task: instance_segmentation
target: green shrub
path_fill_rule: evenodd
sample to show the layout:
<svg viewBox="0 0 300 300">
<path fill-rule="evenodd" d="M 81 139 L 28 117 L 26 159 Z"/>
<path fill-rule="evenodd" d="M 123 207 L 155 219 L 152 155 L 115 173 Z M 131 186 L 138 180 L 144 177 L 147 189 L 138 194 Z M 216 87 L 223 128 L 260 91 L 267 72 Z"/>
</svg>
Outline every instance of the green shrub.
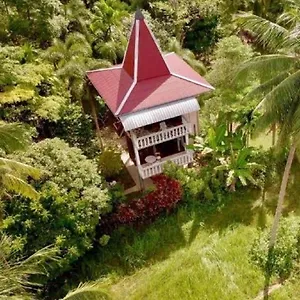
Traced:
<svg viewBox="0 0 300 300">
<path fill-rule="evenodd" d="M 121 203 L 125 201 L 126 199 L 125 192 L 124 194 L 124 189 L 123 185 L 114 181 L 110 183 L 110 186 L 108 190 L 109 195 L 113 205 L 116 205 Z"/>
<path fill-rule="evenodd" d="M 6 215 L 0 228 L 13 237 L 15 241 L 14 248 L 17 254 L 21 256 L 31 254 L 45 246 L 52 244 L 60 248 L 61 262 L 61 269 L 54 271 L 56 276 L 91 248 L 96 232 L 96 227 L 99 222 L 99 218 L 110 210 L 109 198 L 102 186 L 101 178 L 97 171 L 97 165 L 85 157 L 79 149 L 70 147 L 63 141 L 56 138 L 51 140 L 45 140 L 30 147 L 27 152 L 17 155 L 18 160 L 45 170 L 46 176 L 35 184 L 36 189 L 40 192 L 41 196 L 37 202 L 15 195 L 10 201 L 6 201 L 4 207 Z"/>
<path fill-rule="evenodd" d="M 268 270 L 271 274 L 271 275 L 276 274 L 282 278 L 286 278 L 292 272 L 295 267 L 296 262 L 300 259 L 300 217 L 290 217 L 285 219 L 281 223 L 278 231 L 276 243 L 273 251 L 271 255 L 268 260 L 268 251 L 269 233 L 269 229 L 265 230 L 260 237 L 256 239 L 251 249 L 250 256 L 253 262 L 258 266 L 264 270 Z"/>
<path fill-rule="evenodd" d="M 68 142 L 71 146 L 80 148 L 88 157 L 94 157 L 99 150 L 99 148 L 94 141 L 94 132 L 91 118 L 88 114 L 83 114 L 82 109 L 80 106 L 74 104 L 70 104 L 66 106 L 61 110 L 60 117 L 54 130 L 54 135 Z"/>
<path fill-rule="evenodd" d="M 119 175 L 122 170 L 124 166 L 122 161 L 121 158 L 121 153 L 116 150 L 112 148 L 107 148 L 100 154 L 98 162 L 99 162 L 99 167 L 104 177 L 108 179 L 113 178 L 118 175 Z"/>
<path fill-rule="evenodd" d="M 213 169 L 208 166 L 200 169 L 195 168 L 187 169 L 170 162 L 164 165 L 164 173 L 170 177 L 179 181 L 183 187 L 184 193 L 184 201 L 204 200 L 211 201 L 215 200 L 220 201 L 225 193 L 226 193 L 224 179 L 215 176 Z"/>
</svg>

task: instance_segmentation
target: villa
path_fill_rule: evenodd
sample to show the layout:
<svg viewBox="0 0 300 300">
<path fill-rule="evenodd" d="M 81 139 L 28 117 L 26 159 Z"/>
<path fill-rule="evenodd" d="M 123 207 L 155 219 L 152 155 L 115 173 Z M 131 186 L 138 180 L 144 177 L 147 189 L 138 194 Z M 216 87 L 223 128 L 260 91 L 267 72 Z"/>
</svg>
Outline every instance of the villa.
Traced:
<svg viewBox="0 0 300 300">
<path fill-rule="evenodd" d="M 187 165 L 193 161 L 193 152 L 185 148 L 189 142 L 189 135 L 196 135 L 199 129 L 198 118 L 199 106 L 196 96 L 215 89 L 184 61 L 174 53 L 163 54 L 160 49 L 154 37 L 141 12 L 137 11 L 135 17 L 123 63 L 106 69 L 95 70 L 87 72 L 87 76 L 94 87 L 103 99 L 114 116 L 120 123 L 125 133 L 127 146 L 129 154 L 137 168 L 140 178 L 145 179 L 162 172 L 164 162 L 171 161 L 179 165 Z"/>
</svg>

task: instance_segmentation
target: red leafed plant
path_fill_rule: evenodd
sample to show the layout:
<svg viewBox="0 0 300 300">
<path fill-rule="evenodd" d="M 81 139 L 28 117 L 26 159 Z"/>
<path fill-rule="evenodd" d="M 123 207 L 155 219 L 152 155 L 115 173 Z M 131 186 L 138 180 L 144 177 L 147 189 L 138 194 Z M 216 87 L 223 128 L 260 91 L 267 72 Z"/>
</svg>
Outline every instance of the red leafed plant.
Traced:
<svg viewBox="0 0 300 300">
<path fill-rule="evenodd" d="M 170 178 L 165 175 L 161 174 L 153 177 L 152 179 L 156 187 L 156 189 L 148 194 L 142 198 L 136 200 L 132 200 L 130 203 L 122 204 L 117 208 L 115 213 L 110 216 L 110 224 L 113 223 L 115 228 L 119 224 L 125 224 L 140 223 L 152 220 L 157 216 L 164 211 L 168 212 L 181 200 L 182 196 L 182 189 L 180 183 L 176 180 Z"/>
</svg>

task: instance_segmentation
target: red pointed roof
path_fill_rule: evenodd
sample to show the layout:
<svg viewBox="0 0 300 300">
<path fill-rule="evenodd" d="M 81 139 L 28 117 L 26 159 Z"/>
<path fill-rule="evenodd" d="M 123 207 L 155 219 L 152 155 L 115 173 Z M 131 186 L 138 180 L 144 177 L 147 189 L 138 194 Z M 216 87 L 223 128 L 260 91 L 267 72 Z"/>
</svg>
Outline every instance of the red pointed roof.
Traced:
<svg viewBox="0 0 300 300">
<path fill-rule="evenodd" d="M 163 55 L 159 48 L 153 35 L 140 11 L 137 11 L 128 44 L 125 56 L 122 64 L 111 68 L 91 71 L 87 72 L 87 76 L 109 107 L 112 112 L 116 115 L 127 114 L 136 111 L 164 104 L 170 102 L 198 95 L 213 89 L 211 85 L 180 58 L 174 53 Z"/>
</svg>

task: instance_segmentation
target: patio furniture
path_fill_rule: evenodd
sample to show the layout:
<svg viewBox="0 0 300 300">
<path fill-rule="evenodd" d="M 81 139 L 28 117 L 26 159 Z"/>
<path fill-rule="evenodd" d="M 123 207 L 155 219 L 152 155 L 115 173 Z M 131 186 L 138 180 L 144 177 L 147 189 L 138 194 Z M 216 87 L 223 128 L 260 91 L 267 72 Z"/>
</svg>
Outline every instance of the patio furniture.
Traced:
<svg viewBox="0 0 300 300">
<path fill-rule="evenodd" d="M 157 161 L 161 160 L 161 153 L 159 152 L 155 152 L 156 159 Z"/>
<path fill-rule="evenodd" d="M 164 130 L 168 128 L 167 127 L 166 122 L 160 122 L 160 130 Z"/>
<path fill-rule="evenodd" d="M 150 155 L 146 157 L 145 160 L 147 163 L 152 163 L 156 162 L 157 159 L 156 156 L 152 155 Z"/>
</svg>

